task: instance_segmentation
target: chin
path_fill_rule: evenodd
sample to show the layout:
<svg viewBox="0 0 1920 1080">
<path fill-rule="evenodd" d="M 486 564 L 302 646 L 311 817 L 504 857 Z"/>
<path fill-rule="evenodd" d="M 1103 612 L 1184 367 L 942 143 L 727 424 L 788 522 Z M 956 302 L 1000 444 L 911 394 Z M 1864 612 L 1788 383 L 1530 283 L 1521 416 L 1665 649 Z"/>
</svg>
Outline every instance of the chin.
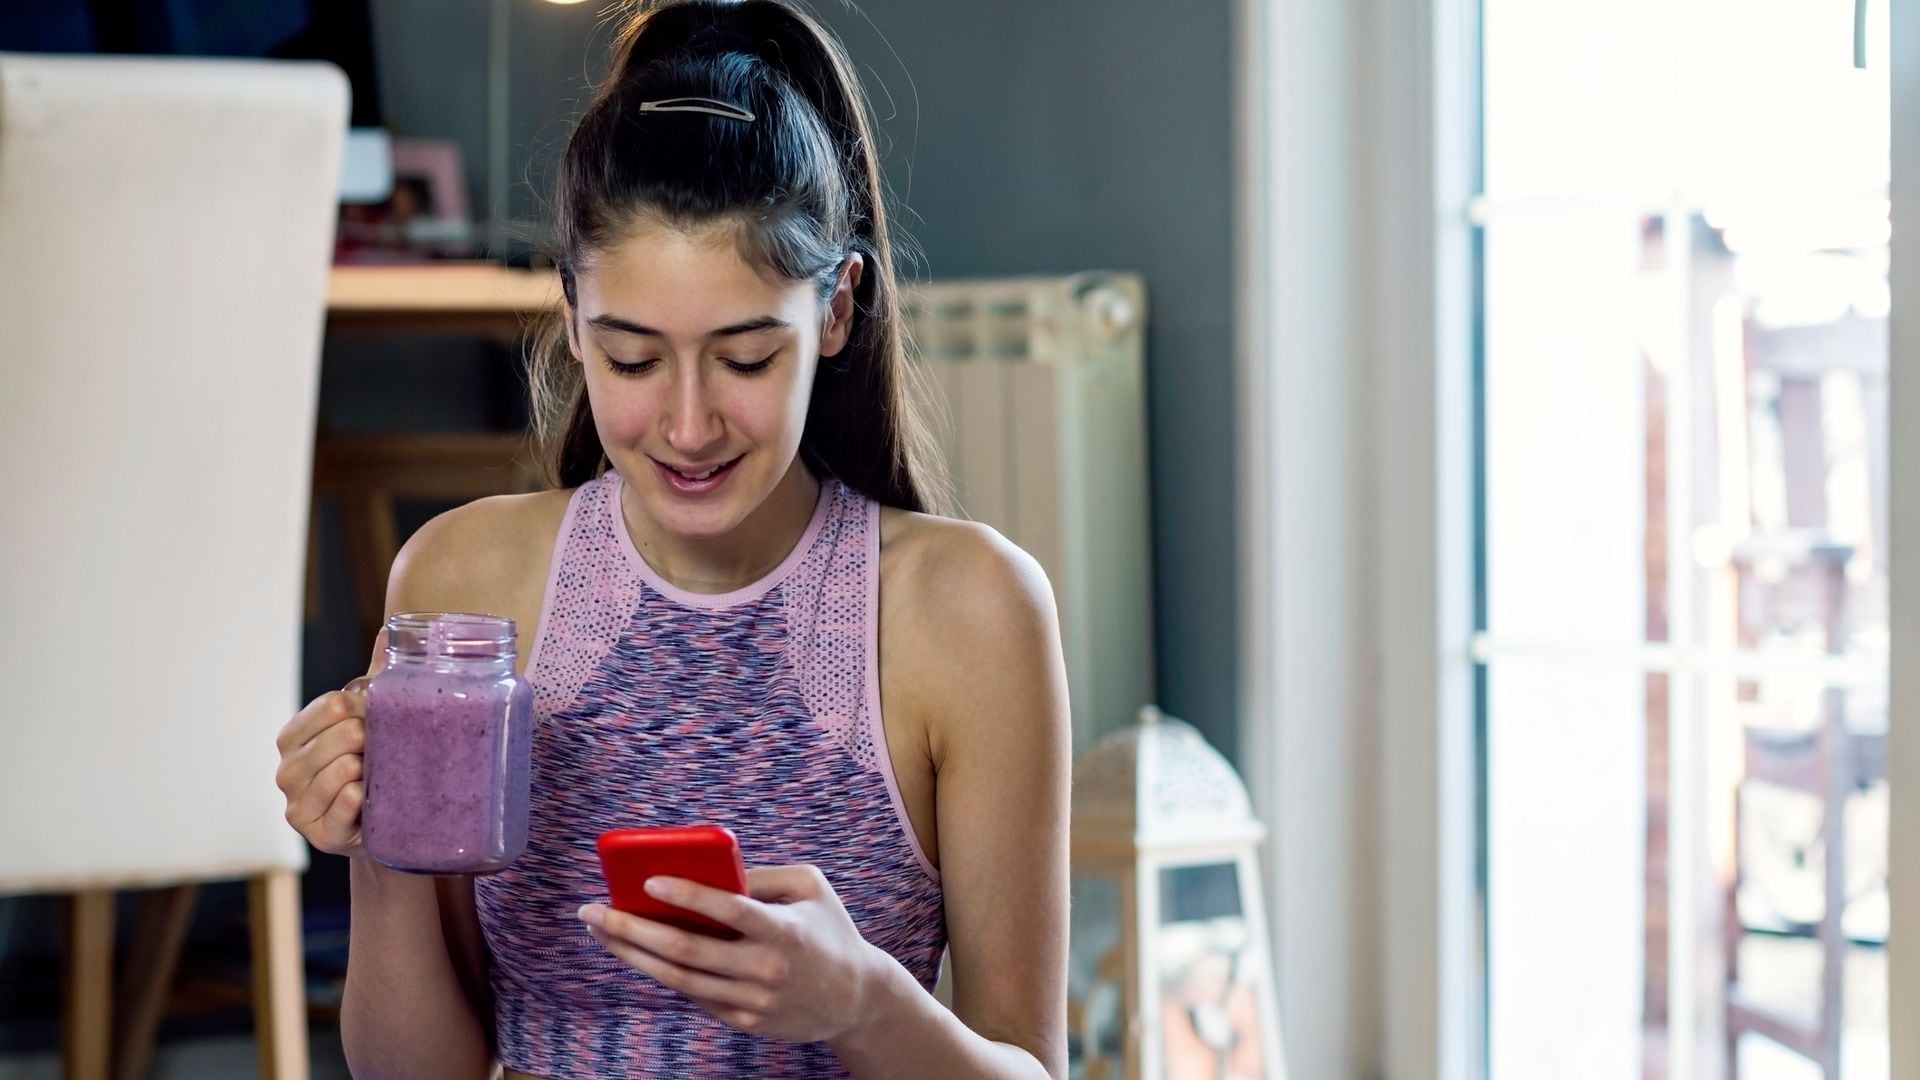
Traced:
<svg viewBox="0 0 1920 1080">
<path fill-rule="evenodd" d="M 658 526 L 665 532 L 685 540 L 696 541 L 717 539 L 732 533 L 746 519 L 747 513 L 725 506 L 712 506 L 692 508 L 677 505 L 678 500 L 653 492 L 648 495 L 648 512 Z"/>
</svg>

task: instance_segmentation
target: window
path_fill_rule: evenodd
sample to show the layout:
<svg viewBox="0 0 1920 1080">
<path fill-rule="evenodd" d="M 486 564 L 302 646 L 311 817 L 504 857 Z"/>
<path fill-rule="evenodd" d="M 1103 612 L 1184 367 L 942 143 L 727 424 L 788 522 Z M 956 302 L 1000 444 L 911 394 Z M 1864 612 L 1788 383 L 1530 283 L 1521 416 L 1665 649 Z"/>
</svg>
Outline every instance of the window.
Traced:
<svg viewBox="0 0 1920 1080">
<path fill-rule="evenodd" d="M 1753 0 L 1627 0 L 1615 4 L 1482 0 L 1482 184 L 1470 206 L 1476 271 L 1479 751 L 1487 1073 L 1496 1080 L 1560 1077 L 1704 1078 L 1865 1080 L 1888 1077 L 1887 932 L 1889 117 L 1887 4 Z"/>
</svg>

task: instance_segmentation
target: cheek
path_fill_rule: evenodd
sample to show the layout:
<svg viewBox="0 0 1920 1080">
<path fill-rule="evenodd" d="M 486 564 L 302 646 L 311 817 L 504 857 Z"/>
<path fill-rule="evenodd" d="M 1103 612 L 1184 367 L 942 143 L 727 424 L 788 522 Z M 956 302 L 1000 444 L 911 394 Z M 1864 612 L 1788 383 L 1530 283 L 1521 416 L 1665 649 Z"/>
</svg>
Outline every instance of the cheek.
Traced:
<svg viewBox="0 0 1920 1080">
<path fill-rule="evenodd" d="M 793 380 L 782 378 L 744 387 L 730 402 L 726 411 L 730 424 L 757 443 L 766 446 L 798 444 L 804 427 L 808 406 L 808 393 Z"/>
<path fill-rule="evenodd" d="M 797 445 L 804 430 L 814 388 L 814 371 L 808 370 L 799 374 L 793 383 L 788 386 L 784 403 L 792 441 Z"/>
<path fill-rule="evenodd" d="M 758 378 L 729 380 L 718 393 L 719 406 L 729 425 L 761 445 L 798 444 L 808 409 L 811 390 L 811 370 L 807 367 L 786 367 L 770 371 Z"/>
<path fill-rule="evenodd" d="M 645 431 L 658 426 L 656 418 L 660 407 L 658 396 L 639 383 L 624 385 L 619 381 L 606 379 L 594 380 L 588 381 L 588 394 L 595 425 L 603 441 L 621 444 L 632 443 Z"/>
</svg>

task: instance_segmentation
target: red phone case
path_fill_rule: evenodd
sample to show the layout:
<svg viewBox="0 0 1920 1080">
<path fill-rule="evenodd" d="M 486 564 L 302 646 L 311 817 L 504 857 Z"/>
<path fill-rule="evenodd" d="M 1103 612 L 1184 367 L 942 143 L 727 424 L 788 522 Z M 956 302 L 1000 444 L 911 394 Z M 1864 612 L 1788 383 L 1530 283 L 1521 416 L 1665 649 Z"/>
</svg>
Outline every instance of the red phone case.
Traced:
<svg viewBox="0 0 1920 1080">
<path fill-rule="evenodd" d="M 597 847 L 613 908 L 710 936 L 732 939 L 740 937 L 736 931 L 698 913 L 659 901 L 643 891 L 644 882 L 653 875 L 680 878 L 743 895 L 747 894 L 745 869 L 735 836 L 723 827 L 709 825 L 673 828 L 636 828 L 609 830 L 598 838 Z"/>
</svg>

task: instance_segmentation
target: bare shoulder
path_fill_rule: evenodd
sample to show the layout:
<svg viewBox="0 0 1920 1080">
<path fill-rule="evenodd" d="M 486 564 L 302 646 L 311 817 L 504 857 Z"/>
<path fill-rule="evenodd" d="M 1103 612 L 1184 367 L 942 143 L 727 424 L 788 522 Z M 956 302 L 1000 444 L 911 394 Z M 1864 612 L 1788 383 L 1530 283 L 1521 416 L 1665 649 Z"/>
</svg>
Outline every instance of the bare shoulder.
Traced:
<svg viewBox="0 0 1920 1080">
<path fill-rule="evenodd" d="M 1064 727 L 1064 672 L 1054 597 L 1044 571 L 1030 555 L 986 525 L 890 509 L 883 511 L 881 564 L 882 670 L 893 670 L 888 684 L 900 688 L 904 705 L 923 717 L 936 762 L 969 736 L 1001 738 L 1002 724 L 1024 725 L 1037 715 L 1057 715 Z M 1025 737 L 1044 736 L 1029 728 Z"/>
<path fill-rule="evenodd" d="M 912 621 L 924 620 L 967 638 L 981 632 L 1016 631 L 1024 625 L 1031 629 L 1051 631 L 1056 620 L 1052 592 L 1044 571 L 1034 558 L 988 525 L 890 508 L 882 510 L 882 587 L 903 605 L 898 609 Z"/>
<path fill-rule="evenodd" d="M 396 610 L 480 610 L 520 614 L 530 594 L 536 615 L 558 529 L 569 504 L 571 489 L 483 498 L 438 515 L 413 534 L 397 556 L 389 580 L 389 607 Z"/>
</svg>

